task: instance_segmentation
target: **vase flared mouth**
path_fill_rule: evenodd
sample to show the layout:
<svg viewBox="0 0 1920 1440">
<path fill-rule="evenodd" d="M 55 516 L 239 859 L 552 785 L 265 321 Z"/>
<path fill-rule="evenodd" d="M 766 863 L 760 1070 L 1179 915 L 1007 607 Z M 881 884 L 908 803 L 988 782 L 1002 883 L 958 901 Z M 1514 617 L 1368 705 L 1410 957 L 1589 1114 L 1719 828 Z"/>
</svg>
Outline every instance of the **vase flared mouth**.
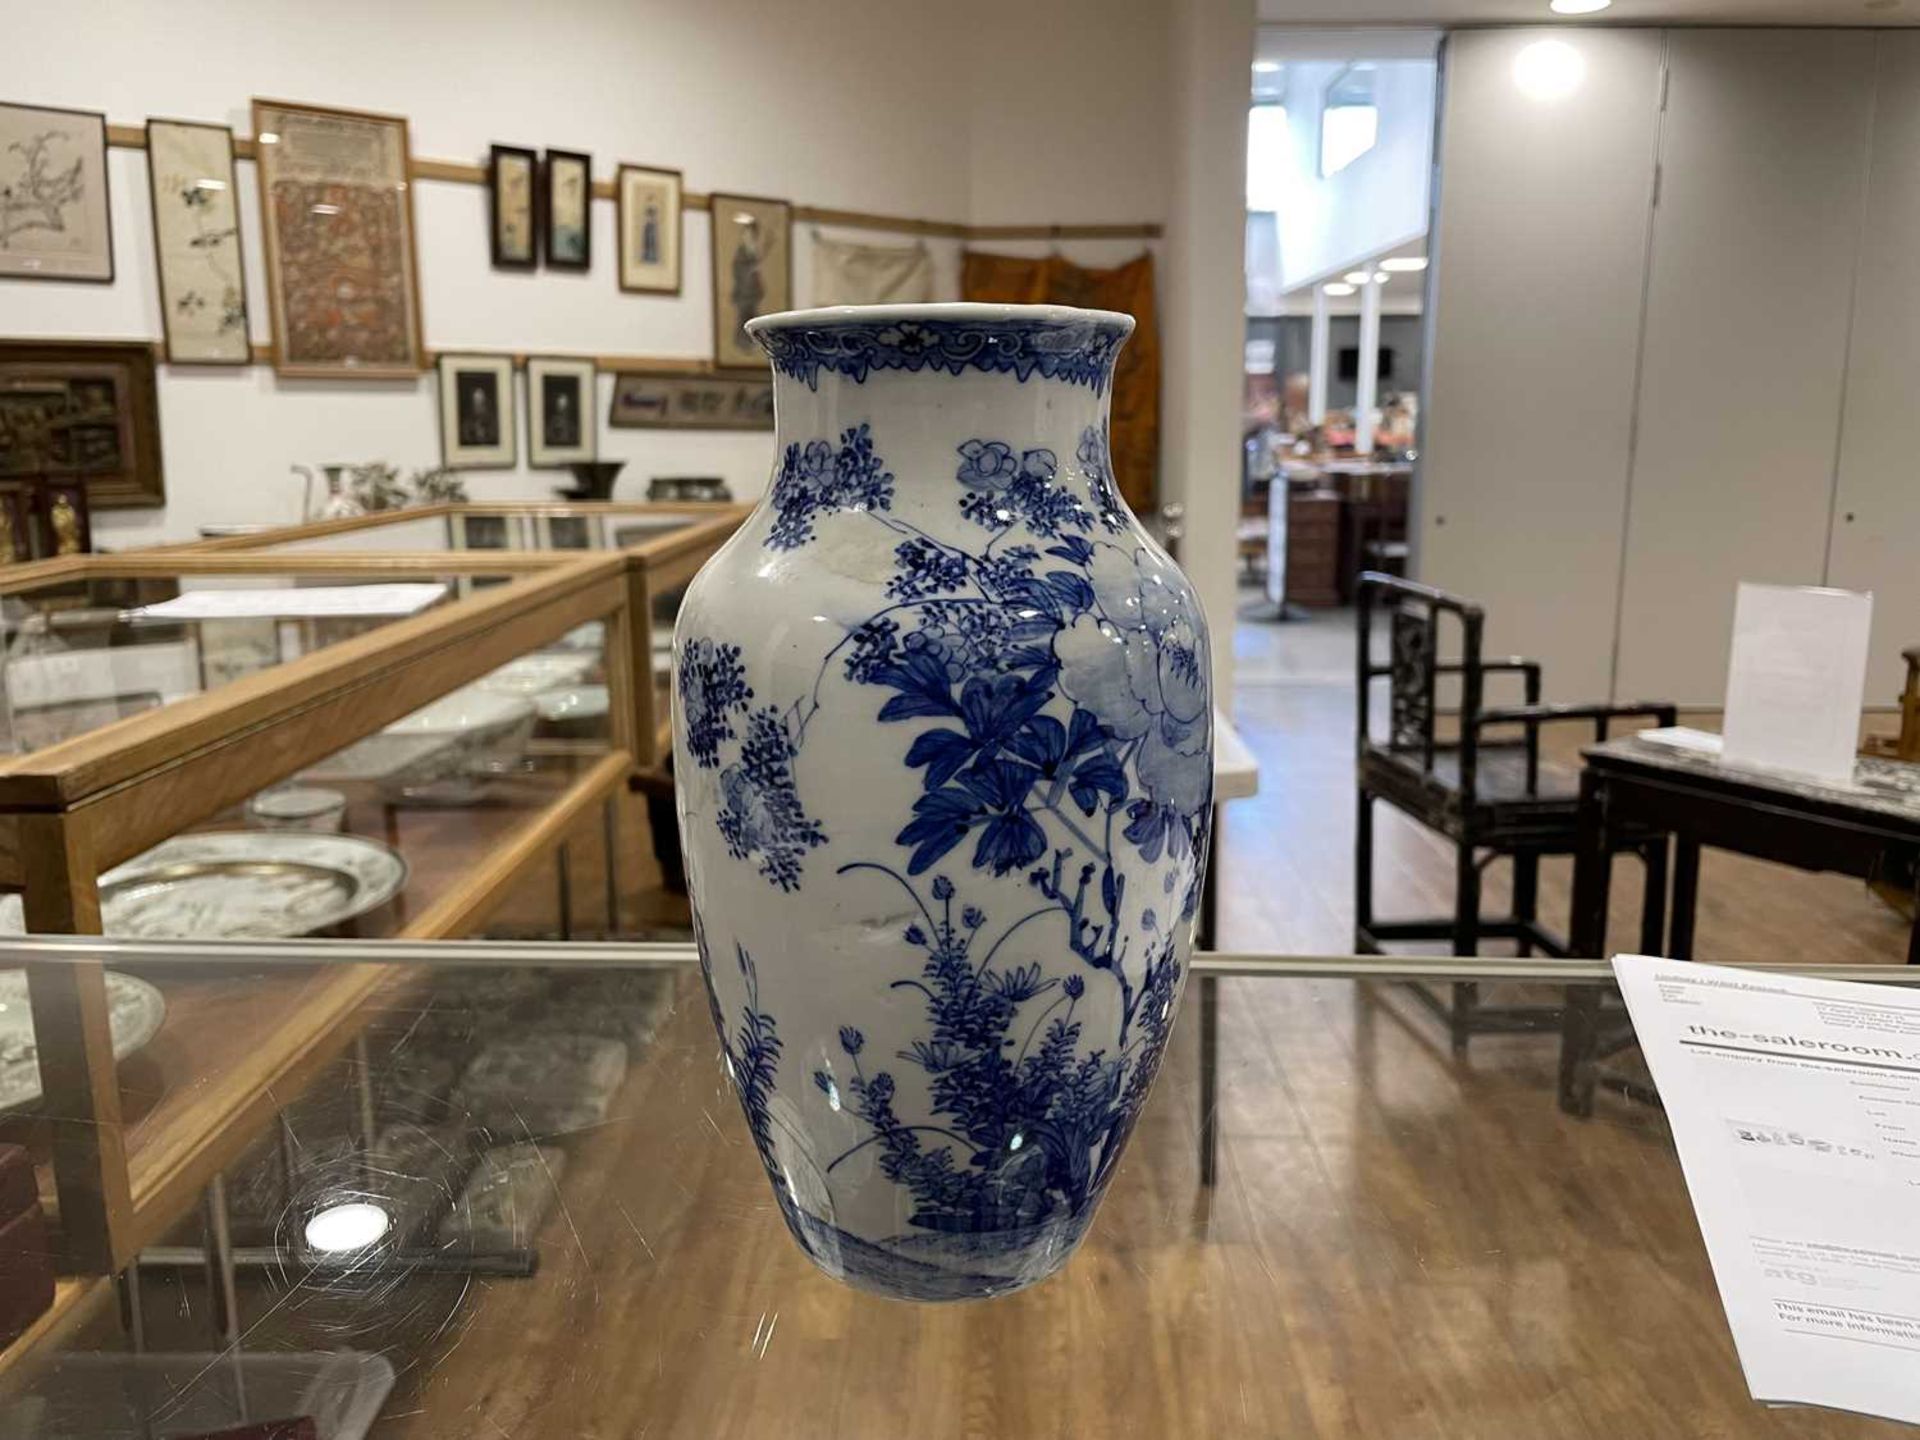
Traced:
<svg viewBox="0 0 1920 1440">
<path fill-rule="evenodd" d="M 1122 340 L 1134 330 L 1134 317 L 1120 312 L 1041 304 L 999 304 L 968 302 L 824 307 L 767 314 L 748 321 L 744 328 L 755 337 L 771 332 L 801 329 L 832 330 L 846 327 L 901 324 L 1077 328 L 1090 326 L 1115 332 Z"/>
<path fill-rule="evenodd" d="M 1059 306 L 951 303 L 920 305 L 834 307 L 767 315 L 747 322 L 746 330 L 768 354 L 776 372 L 816 389 L 823 373 L 860 385 L 877 372 L 933 372 L 959 376 L 970 370 L 1011 375 L 1022 383 L 1034 377 L 1106 391 L 1117 353 L 1135 327 L 1132 317 L 1121 313 Z"/>
</svg>

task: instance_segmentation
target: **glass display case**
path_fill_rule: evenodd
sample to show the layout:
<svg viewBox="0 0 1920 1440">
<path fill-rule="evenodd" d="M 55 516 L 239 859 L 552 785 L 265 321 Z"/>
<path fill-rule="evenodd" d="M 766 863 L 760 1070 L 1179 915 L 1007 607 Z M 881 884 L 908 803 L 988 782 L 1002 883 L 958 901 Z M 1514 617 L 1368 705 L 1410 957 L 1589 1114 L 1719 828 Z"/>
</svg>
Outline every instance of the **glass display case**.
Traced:
<svg viewBox="0 0 1920 1440">
<path fill-rule="evenodd" d="M 651 674 L 651 684 L 636 688 L 635 758 L 644 771 L 663 766 L 669 751 L 667 676 L 673 624 L 685 586 L 749 513 L 751 505 L 711 502 L 528 502 L 440 504 L 202 540 L 179 551 L 198 554 L 248 552 L 302 556 L 485 551 L 550 554 L 556 551 L 616 551 L 626 567 L 636 674 Z"/>
<path fill-rule="evenodd" d="M 279 989 L 327 964 L 368 973 L 360 1054 L 319 1061 L 306 1096 L 230 1161 L 219 1193 L 151 1246 L 118 1289 L 108 1280 L 66 1280 L 57 1306 L 0 1356 L 0 1435 L 169 1438 L 311 1417 L 320 1436 L 423 1440 L 482 1435 L 1215 1436 L 1703 1435 L 1861 1437 L 1904 1433 L 1890 1424 L 1830 1412 L 1768 1409 L 1749 1399 L 1661 1111 L 1613 1096 L 1586 1122 L 1555 1106 L 1553 1037 L 1505 1037 L 1466 1058 L 1438 1046 L 1394 978 L 1600 982 L 1606 967 L 1578 962 L 1195 956 L 1194 975 L 1221 987 L 1220 1180 L 1206 1187 L 1194 1152 L 1201 1090 L 1193 1020 L 1182 1021 L 1137 1133 L 1085 1244 L 1057 1276 L 1016 1295 L 967 1305 L 906 1304 L 849 1289 L 814 1270 L 788 1235 L 724 1071 L 692 947 L 282 942 L 108 946 L 101 956 L 116 973 L 187 964 L 221 975 L 232 1027 L 271 1024 Z M 9 950 L 0 963 L 55 968 L 74 962 L 56 943 Z M 149 1062 L 189 1017 L 174 1008 L 124 1070 Z"/>
<path fill-rule="evenodd" d="M 596 826 L 611 913 L 616 902 L 613 806 L 634 766 L 628 574 L 615 555 L 260 556 L 151 553 L 77 559 L 0 578 L 0 935 L 72 933 L 120 938 L 471 935 L 536 868 L 559 865 L 563 933 L 569 926 L 568 835 Z M 353 1042 L 359 1011 L 380 977 L 351 963 L 273 977 L 237 995 L 190 967 L 134 978 L 79 964 L 37 969 L 11 999 L 0 995 L 0 1018 L 31 1008 L 39 1048 L 0 1057 L 0 1083 L 39 1097 L 42 1186 L 57 1195 L 61 1252 L 74 1268 L 117 1270 L 177 1217 L 288 1096 Z M 166 1061 L 157 1074 L 114 1064 L 163 1014 L 173 1017 L 146 1051 Z"/>
</svg>

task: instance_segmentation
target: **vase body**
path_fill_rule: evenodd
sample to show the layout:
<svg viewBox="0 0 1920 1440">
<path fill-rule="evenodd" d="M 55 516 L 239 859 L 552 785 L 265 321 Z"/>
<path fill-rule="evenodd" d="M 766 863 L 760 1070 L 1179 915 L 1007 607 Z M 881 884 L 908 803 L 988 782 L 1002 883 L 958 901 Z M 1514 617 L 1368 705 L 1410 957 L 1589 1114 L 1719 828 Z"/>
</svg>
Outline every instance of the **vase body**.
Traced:
<svg viewBox="0 0 1920 1440">
<path fill-rule="evenodd" d="M 1112 364 L 1132 325 L 1125 316 L 1045 307 L 908 306 L 768 316 L 748 327 L 773 358 L 778 423 L 774 475 L 759 508 L 689 586 L 674 638 L 674 761 L 690 896 L 715 1021 L 757 1150 L 794 1236 L 821 1268 L 853 1285 L 905 1299 L 970 1299 L 1017 1289 L 1059 1269 L 1086 1231 L 1157 1070 L 1183 987 L 1211 820 L 1212 712 L 1205 624 L 1189 583 L 1125 508 L 1112 482 L 1105 434 Z"/>
</svg>

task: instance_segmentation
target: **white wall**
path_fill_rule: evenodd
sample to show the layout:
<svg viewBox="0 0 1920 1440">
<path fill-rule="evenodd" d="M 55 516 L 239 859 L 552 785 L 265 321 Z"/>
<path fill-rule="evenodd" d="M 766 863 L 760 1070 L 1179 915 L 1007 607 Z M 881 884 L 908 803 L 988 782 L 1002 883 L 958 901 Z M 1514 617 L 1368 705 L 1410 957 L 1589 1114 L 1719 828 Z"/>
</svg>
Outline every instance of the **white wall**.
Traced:
<svg viewBox="0 0 1920 1440">
<path fill-rule="evenodd" d="M 1321 110 L 1327 88 L 1350 62 L 1324 59 L 1285 62 L 1288 143 L 1279 172 L 1277 289 L 1285 293 L 1340 274 L 1360 263 L 1422 236 L 1427 232 L 1435 97 L 1435 66 L 1427 60 L 1387 60 L 1372 62 L 1379 129 L 1376 145 L 1330 177 L 1320 176 Z"/>
<path fill-rule="evenodd" d="M 1166 217 L 1169 181 L 1162 68 L 1167 25 L 1165 0 L 1072 1 L 1051 27 L 1030 27 L 1074 85 L 1034 85 L 1030 65 L 1005 65 L 999 37 L 1024 12 L 1001 0 L 1002 24 L 935 0 L 813 0 L 801 7 L 746 0 L 598 0 L 532 7 L 495 0 L 335 0 L 306 8 L 205 0 L 142 7 L 119 0 L 74 0 L 60 7 L 8 7 L 5 50 L 37 58 L 9 87 L 7 99 L 104 110 L 113 123 L 138 123 L 150 115 L 222 121 L 250 134 L 249 98 L 256 95 L 406 114 L 415 155 L 478 162 L 491 142 L 588 150 L 601 177 L 621 161 L 679 166 L 692 190 L 729 189 L 842 208 L 978 222 L 1155 221 Z M 292 521 L 301 500 L 289 463 L 388 459 L 408 470 L 439 461 L 432 377 L 398 383 L 278 380 L 266 367 L 224 372 L 162 367 L 161 424 L 169 503 L 164 511 L 106 511 L 95 520 L 99 542 L 117 547 L 191 537 L 201 523 Z M 430 347 L 703 357 L 711 354 L 707 217 L 688 213 L 681 298 L 621 294 L 612 264 L 614 206 L 593 206 L 595 267 L 586 275 L 494 272 L 488 264 L 485 189 L 425 180 L 415 188 L 425 334 Z M 0 335 L 151 339 L 161 333 L 143 155 L 110 151 L 118 280 L 110 287 L 0 280 Z M 629 461 L 621 493 L 636 493 L 650 474 L 720 473 L 743 495 L 764 488 L 768 436 L 613 430 L 603 424 L 611 377 L 602 377 L 600 453 Z M 254 340 L 268 340 L 252 165 L 238 168 Z M 476 498 L 541 496 L 567 476 L 526 470 L 464 472 Z M 1084 264 L 1110 264 L 1140 253 L 1140 242 L 1062 246 Z M 942 295 L 957 296 L 958 242 L 933 242 Z M 810 225 L 796 234 L 796 297 L 807 303 Z M 907 243 L 878 232 L 840 232 L 879 243 Z"/>
</svg>

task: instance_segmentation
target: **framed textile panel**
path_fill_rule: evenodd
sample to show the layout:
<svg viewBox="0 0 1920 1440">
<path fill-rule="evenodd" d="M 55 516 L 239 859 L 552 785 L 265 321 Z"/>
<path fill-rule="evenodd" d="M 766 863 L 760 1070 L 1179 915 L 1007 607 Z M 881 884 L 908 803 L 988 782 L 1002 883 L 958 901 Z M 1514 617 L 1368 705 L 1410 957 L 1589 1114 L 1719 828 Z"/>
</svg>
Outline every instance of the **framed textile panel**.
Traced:
<svg viewBox="0 0 1920 1440">
<path fill-rule="evenodd" d="M 156 254 L 168 362 L 245 365 L 251 358 L 231 131 L 227 126 L 163 120 L 148 120 L 147 144 Z"/>
<path fill-rule="evenodd" d="M 268 297 L 277 372 L 290 376 L 411 378 L 424 368 L 407 121 L 397 117 L 255 99 L 252 109 L 264 233 Z"/>
<path fill-rule="evenodd" d="M 90 509 L 152 507 L 165 504 L 153 346 L 147 342 L 0 341 L 0 481 L 29 481 L 51 473 L 84 479 Z"/>
<path fill-rule="evenodd" d="M 768 368 L 768 357 L 744 332 L 744 323 L 757 316 L 792 309 L 792 212 L 789 202 L 715 193 L 709 197 L 713 253 L 714 364 L 728 368 Z"/>
<path fill-rule="evenodd" d="M 0 103 L 0 276 L 75 281 L 111 282 L 114 277 L 104 115 L 96 112 Z M 31 69 L 31 60 L 21 59 L 21 73 Z"/>
</svg>

